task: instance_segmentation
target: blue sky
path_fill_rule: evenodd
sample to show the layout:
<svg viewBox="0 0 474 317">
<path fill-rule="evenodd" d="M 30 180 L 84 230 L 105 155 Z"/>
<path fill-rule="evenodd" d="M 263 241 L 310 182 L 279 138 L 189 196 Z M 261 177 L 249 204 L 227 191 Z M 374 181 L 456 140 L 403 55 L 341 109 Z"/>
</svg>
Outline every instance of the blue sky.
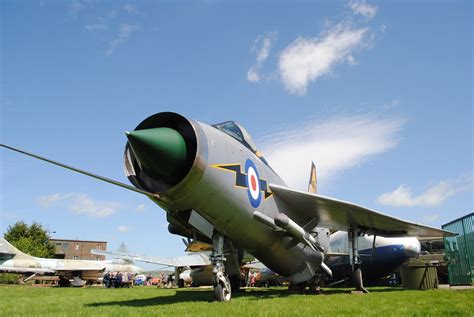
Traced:
<svg viewBox="0 0 474 317">
<path fill-rule="evenodd" d="M 133 129 L 144 117 L 163 111 L 174 111 L 206 123 L 236 120 L 248 129 L 274 168 L 281 173 L 289 185 L 304 189 L 312 159 L 318 167 L 320 193 L 366 206 L 397 217 L 437 227 L 451 220 L 473 211 L 473 117 L 472 4 L 468 1 L 405 2 L 323 1 L 231 2 L 211 1 L 174 3 L 170 1 L 46 1 L 2 1 L 1 96 L 1 134 L 2 142 L 124 182 L 122 155 L 126 140 L 124 131 Z M 182 255 L 184 247 L 179 237 L 168 234 L 164 212 L 142 196 L 2 149 L 1 154 L 1 199 L 0 232 L 18 220 L 42 223 L 55 237 L 106 240 L 113 251 L 123 241 L 130 250 L 143 254 Z"/>
</svg>

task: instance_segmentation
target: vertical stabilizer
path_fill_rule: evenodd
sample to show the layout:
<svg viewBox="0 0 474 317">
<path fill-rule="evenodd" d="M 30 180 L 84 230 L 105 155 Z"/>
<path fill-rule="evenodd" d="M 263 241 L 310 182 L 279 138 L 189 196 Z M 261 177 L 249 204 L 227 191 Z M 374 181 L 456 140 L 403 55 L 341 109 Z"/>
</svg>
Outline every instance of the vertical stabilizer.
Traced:
<svg viewBox="0 0 474 317">
<path fill-rule="evenodd" d="M 5 239 L 4 238 L 0 238 L 0 257 L 7 258 L 9 258 L 19 256 L 25 258 L 31 258 L 33 257 L 29 255 L 24 253 L 16 248 L 12 245 Z"/>
<path fill-rule="evenodd" d="M 312 162 L 311 167 L 310 177 L 308 187 L 308 192 L 311 193 L 317 193 L 317 175 L 316 168 L 314 162 Z"/>
</svg>

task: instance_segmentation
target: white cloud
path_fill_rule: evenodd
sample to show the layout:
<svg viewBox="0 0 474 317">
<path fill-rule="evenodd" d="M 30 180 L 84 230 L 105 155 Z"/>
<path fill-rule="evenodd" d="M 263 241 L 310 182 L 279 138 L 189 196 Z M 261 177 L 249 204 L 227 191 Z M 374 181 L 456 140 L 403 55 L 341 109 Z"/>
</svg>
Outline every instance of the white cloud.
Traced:
<svg viewBox="0 0 474 317">
<path fill-rule="evenodd" d="M 355 64 L 355 60 L 352 54 L 354 51 L 369 47 L 371 39 L 368 28 L 356 28 L 349 22 L 341 22 L 332 28 L 324 30 L 317 38 L 307 38 L 299 37 L 286 48 L 281 54 L 279 58 L 279 69 L 280 75 L 286 88 L 289 92 L 301 95 L 305 94 L 309 83 L 331 72 L 333 67 L 338 64 L 345 62 L 351 64 Z"/>
<path fill-rule="evenodd" d="M 136 208 L 135 210 L 139 212 L 141 212 L 145 210 L 146 209 L 146 205 L 144 204 L 139 204 Z"/>
<path fill-rule="evenodd" d="M 130 13 L 138 13 L 138 10 L 136 6 L 131 4 L 125 4 L 121 7 L 122 9 L 122 10 L 127 12 Z"/>
<path fill-rule="evenodd" d="M 260 69 L 268 57 L 271 49 L 272 43 L 276 37 L 276 33 L 272 32 L 273 33 L 268 33 L 264 35 L 260 35 L 257 37 L 251 50 L 251 52 L 255 53 L 256 57 L 256 63 L 248 70 L 247 75 L 247 80 L 251 82 L 258 82 L 261 80 L 261 76 L 259 74 Z"/>
<path fill-rule="evenodd" d="M 117 230 L 122 233 L 126 233 L 129 232 L 130 228 L 129 227 L 124 225 L 121 225 L 117 227 Z"/>
<path fill-rule="evenodd" d="M 251 82 L 258 82 L 260 81 L 260 77 L 254 65 L 248 70 L 247 75 L 247 80 Z"/>
<path fill-rule="evenodd" d="M 98 31 L 103 31 L 108 29 L 108 27 L 106 23 L 105 24 L 105 19 L 101 17 L 97 17 L 96 19 L 96 23 L 90 24 L 85 26 L 86 29 L 91 32 Z"/>
<path fill-rule="evenodd" d="M 379 196 L 377 200 L 380 204 L 384 205 L 402 207 L 400 206 L 413 207 L 420 207 L 439 206 L 447 199 L 461 192 L 465 191 L 472 190 L 472 173 L 471 175 L 463 176 L 456 179 L 442 181 L 437 184 L 430 187 L 417 196 L 413 195 L 411 188 L 404 185 L 401 185 L 393 191 L 385 193 Z"/>
<path fill-rule="evenodd" d="M 364 18 L 368 20 L 372 19 L 375 15 L 377 11 L 377 6 L 372 5 L 368 4 L 365 0 L 360 0 L 358 1 L 350 1 L 349 0 L 348 5 L 352 10 L 354 14 L 363 16 Z"/>
<path fill-rule="evenodd" d="M 125 24 L 121 24 L 117 37 L 112 40 L 108 48 L 105 53 L 106 53 L 106 55 L 110 56 L 118 46 L 123 44 L 127 42 L 132 34 L 140 29 L 139 27 L 135 25 Z"/>
<path fill-rule="evenodd" d="M 428 223 L 432 223 L 438 220 L 439 219 L 439 215 L 435 214 L 431 214 L 433 215 L 428 215 L 424 216 L 424 222 Z"/>
<path fill-rule="evenodd" d="M 73 14 L 77 14 L 84 10 L 88 7 L 88 3 L 86 1 L 76 0 L 75 0 L 70 3 L 70 9 Z"/>
<path fill-rule="evenodd" d="M 355 116 L 337 117 L 323 121 L 312 120 L 294 127 L 283 128 L 280 132 L 270 133 L 268 137 L 264 138 L 261 144 L 267 144 L 262 149 L 270 164 L 281 177 L 286 181 L 288 185 L 302 190 L 306 190 L 311 161 L 315 162 L 318 172 L 318 181 L 327 183 L 333 176 L 349 168 L 359 165 L 370 157 L 387 151 L 396 146 L 398 139 L 398 134 L 406 120 L 399 117 L 391 118 L 381 118 L 375 115 L 368 114 Z"/>
<path fill-rule="evenodd" d="M 68 193 L 66 194 L 54 194 L 38 197 L 37 202 L 42 208 L 49 208 L 53 205 L 58 205 L 63 208 L 65 208 L 77 214 L 81 214 L 97 218 L 110 216 L 120 209 L 125 208 L 121 204 L 113 202 L 97 200 L 94 200 L 84 193 Z"/>
</svg>

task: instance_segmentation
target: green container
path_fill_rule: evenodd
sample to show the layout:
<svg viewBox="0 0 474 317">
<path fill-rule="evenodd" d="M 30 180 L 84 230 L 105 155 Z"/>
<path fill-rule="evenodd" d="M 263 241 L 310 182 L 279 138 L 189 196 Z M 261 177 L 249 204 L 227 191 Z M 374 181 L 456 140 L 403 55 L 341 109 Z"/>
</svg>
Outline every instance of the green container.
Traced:
<svg viewBox="0 0 474 317">
<path fill-rule="evenodd" d="M 474 285 L 474 213 L 471 213 L 463 217 L 450 222 L 441 227 L 446 230 L 457 233 L 458 235 L 454 237 L 444 237 L 445 251 L 448 263 L 448 273 L 450 285 Z"/>
<path fill-rule="evenodd" d="M 417 290 L 424 290 L 433 289 L 438 287 L 438 282 L 437 271 L 435 266 L 427 265 L 413 265 L 409 266 L 401 267 L 400 270 L 402 282 L 402 286 L 406 289 Z"/>
</svg>

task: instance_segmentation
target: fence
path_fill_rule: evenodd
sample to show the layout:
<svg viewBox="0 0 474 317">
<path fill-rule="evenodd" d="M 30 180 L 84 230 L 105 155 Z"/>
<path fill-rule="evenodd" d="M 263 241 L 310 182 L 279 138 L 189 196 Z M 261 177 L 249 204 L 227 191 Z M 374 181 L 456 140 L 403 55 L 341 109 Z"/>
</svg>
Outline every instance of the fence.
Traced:
<svg viewBox="0 0 474 317">
<path fill-rule="evenodd" d="M 465 285 L 474 284 L 474 213 L 471 213 L 463 217 L 452 221 L 442 226 L 443 229 L 449 231 L 457 233 L 458 235 L 454 237 L 445 237 L 444 240 L 446 256 L 448 260 L 448 265 L 449 283 L 452 285 Z"/>
</svg>

